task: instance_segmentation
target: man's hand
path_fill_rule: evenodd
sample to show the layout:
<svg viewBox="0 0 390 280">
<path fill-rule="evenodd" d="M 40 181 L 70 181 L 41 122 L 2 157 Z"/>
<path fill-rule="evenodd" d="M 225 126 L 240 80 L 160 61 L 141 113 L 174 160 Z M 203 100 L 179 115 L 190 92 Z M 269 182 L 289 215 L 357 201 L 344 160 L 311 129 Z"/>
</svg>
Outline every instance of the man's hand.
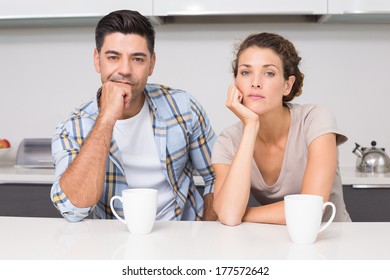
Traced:
<svg viewBox="0 0 390 280">
<path fill-rule="evenodd" d="M 213 208 L 213 202 L 214 198 L 212 193 L 208 193 L 204 198 L 204 204 L 203 217 L 203 221 L 215 221 L 219 218 L 218 217 Z"/>
<path fill-rule="evenodd" d="M 123 117 L 124 108 L 125 109 L 129 108 L 132 96 L 132 89 L 129 83 L 114 81 L 106 81 L 102 86 L 102 93 L 100 99 L 100 104 L 99 102 L 101 112 L 100 113 L 104 118 L 115 122 L 116 120 L 124 118 Z"/>
</svg>

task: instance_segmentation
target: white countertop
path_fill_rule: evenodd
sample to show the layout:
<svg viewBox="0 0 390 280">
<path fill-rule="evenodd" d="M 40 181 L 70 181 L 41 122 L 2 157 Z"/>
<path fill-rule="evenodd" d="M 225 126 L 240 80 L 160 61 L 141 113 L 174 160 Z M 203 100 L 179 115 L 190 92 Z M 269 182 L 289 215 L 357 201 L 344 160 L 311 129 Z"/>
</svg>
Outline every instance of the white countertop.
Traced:
<svg viewBox="0 0 390 280">
<path fill-rule="evenodd" d="M 52 184 L 54 180 L 54 168 L 41 169 L 43 168 L 28 168 L 14 167 L 14 165 L 10 163 L 0 163 L 0 184 L 9 183 L 15 183 L 38 184 Z"/>
<path fill-rule="evenodd" d="M 24 168 L 14 167 L 14 165 L 10 163 L 0 163 L 0 183 L 18 183 L 41 184 L 52 184 L 54 179 L 54 169 L 38 169 Z M 356 172 L 356 169 L 353 167 L 340 167 L 341 178 L 344 185 L 383 185 L 381 186 L 390 185 L 390 173 L 379 174 L 371 173 L 364 173 Z M 196 185 L 203 185 L 203 179 L 199 176 L 195 176 L 194 178 Z"/>
<path fill-rule="evenodd" d="M 252 260 L 316 259 L 343 260 L 390 260 L 390 223 L 334 223 L 318 236 L 316 243 L 309 245 L 295 245 L 290 242 L 287 231 L 286 226 L 250 223 L 244 223 L 235 227 L 225 226 L 218 222 L 156 222 L 152 232 L 147 235 L 131 235 L 124 224 L 116 220 L 87 220 L 77 223 L 71 223 L 61 218 L 30 218 L 0 217 L 1 236 L 0 241 L 0 259 L 21 260 L 40 259 L 72 259 L 76 260 L 89 259 L 102 259 L 172 260 L 176 259 L 185 260 L 241 259 Z"/>
</svg>

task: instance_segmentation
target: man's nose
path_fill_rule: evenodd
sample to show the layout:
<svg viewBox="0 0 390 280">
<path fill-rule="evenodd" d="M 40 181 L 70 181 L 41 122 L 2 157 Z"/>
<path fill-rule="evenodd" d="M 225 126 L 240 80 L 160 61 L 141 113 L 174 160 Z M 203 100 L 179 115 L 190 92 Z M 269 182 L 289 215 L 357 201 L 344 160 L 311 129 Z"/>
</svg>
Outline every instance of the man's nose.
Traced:
<svg viewBox="0 0 390 280">
<path fill-rule="evenodd" d="M 119 66 L 118 72 L 123 75 L 125 76 L 131 74 L 132 72 L 132 68 L 130 62 L 127 60 L 122 60 Z"/>
</svg>

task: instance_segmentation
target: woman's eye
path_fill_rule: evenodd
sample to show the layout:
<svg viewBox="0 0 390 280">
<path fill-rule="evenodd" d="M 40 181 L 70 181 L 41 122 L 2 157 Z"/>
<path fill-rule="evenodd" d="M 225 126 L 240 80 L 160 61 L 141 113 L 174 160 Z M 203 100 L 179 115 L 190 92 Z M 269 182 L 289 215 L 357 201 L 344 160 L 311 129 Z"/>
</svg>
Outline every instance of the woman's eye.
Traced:
<svg viewBox="0 0 390 280">
<path fill-rule="evenodd" d="M 242 70 L 244 71 L 241 71 L 241 75 L 244 76 L 251 74 L 250 73 L 250 72 L 246 70 Z"/>
<path fill-rule="evenodd" d="M 265 75 L 271 77 L 275 76 L 276 75 L 272 72 L 266 72 Z"/>
</svg>

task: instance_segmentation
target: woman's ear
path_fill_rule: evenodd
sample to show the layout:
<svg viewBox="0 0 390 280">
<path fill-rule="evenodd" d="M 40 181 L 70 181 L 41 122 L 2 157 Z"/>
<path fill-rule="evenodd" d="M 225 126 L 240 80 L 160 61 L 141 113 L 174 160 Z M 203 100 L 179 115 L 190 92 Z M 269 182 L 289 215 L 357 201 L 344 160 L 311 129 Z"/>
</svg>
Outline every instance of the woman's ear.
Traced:
<svg viewBox="0 0 390 280">
<path fill-rule="evenodd" d="M 292 75 L 293 76 L 289 76 L 288 80 L 286 81 L 285 86 L 286 86 L 284 96 L 288 96 L 290 93 L 294 83 L 295 83 L 296 77 Z"/>
</svg>

